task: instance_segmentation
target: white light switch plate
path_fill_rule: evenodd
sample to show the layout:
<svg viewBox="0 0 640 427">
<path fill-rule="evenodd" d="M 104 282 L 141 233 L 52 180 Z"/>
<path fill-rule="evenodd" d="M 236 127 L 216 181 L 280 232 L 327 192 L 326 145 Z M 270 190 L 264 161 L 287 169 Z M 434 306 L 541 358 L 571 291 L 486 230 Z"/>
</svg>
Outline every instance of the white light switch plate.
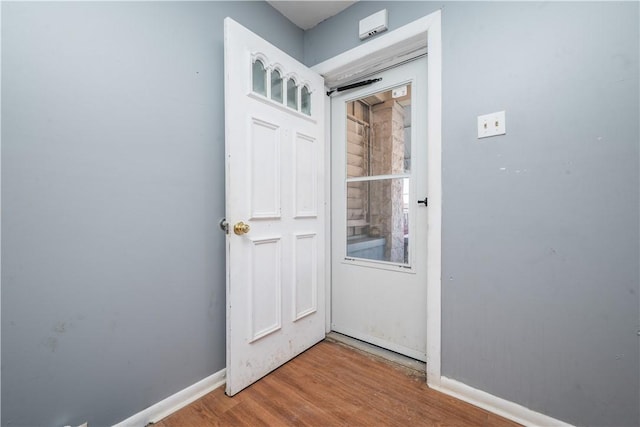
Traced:
<svg viewBox="0 0 640 427">
<path fill-rule="evenodd" d="M 501 111 L 499 112 L 491 113 L 486 115 L 478 116 L 478 138 L 483 138 L 493 136 L 506 134 L 506 111 Z"/>
</svg>

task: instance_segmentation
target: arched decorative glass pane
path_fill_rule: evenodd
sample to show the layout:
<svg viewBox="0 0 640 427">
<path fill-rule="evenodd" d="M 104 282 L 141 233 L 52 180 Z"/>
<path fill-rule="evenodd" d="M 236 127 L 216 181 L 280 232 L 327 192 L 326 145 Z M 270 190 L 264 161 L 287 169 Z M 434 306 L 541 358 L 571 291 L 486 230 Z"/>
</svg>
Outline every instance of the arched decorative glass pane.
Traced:
<svg viewBox="0 0 640 427">
<path fill-rule="evenodd" d="M 293 79 L 289 79 L 287 83 L 287 106 L 296 110 L 298 110 L 298 87 Z"/>
<path fill-rule="evenodd" d="M 266 81 L 266 70 L 264 64 L 259 60 L 254 60 L 252 67 L 253 91 L 262 95 L 266 96 L 266 88 L 267 90 Z"/>
<path fill-rule="evenodd" d="M 301 90 L 301 111 L 305 114 L 310 116 L 311 114 L 311 98 L 309 90 L 307 86 L 303 86 Z"/>
<path fill-rule="evenodd" d="M 275 101 L 282 103 L 283 101 L 283 81 L 280 73 L 277 69 L 273 69 L 271 73 L 271 98 Z"/>
</svg>

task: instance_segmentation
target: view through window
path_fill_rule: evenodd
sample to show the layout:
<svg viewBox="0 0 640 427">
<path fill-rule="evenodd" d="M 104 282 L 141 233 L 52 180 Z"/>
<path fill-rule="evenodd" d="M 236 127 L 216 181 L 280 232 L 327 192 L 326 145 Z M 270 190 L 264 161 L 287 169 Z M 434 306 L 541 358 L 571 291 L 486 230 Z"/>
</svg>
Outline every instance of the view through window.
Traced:
<svg viewBox="0 0 640 427">
<path fill-rule="evenodd" d="M 408 85 L 374 94 L 346 103 L 346 155 L 347 257 L 408 264 L 409 260 L 409 201 L 411 162 L 411 85 Z"/>
</svg>

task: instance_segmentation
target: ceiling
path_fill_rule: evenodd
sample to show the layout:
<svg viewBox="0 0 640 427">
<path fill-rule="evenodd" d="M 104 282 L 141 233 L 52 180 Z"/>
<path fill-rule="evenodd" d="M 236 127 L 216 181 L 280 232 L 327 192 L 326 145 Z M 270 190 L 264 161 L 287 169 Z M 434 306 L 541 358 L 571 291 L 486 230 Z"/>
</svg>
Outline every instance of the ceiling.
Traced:
<svg viewBox="0 0 640 427">
<path fill-rule="evenodd" d="M 312 28 L 321 22 L 339 13 L 353 4 L 356 1 L 324 1 L 312 0 L 282 1 L 266 0 L 270 4 L 282 14 L 301 29 L 306 30 Z"/>
</svg>

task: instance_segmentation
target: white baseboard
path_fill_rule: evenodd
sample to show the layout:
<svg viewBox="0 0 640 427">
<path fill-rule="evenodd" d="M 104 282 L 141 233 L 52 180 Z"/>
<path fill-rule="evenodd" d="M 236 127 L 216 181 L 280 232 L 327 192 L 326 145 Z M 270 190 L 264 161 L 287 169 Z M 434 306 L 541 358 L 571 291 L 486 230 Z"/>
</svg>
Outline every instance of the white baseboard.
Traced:
<svg viewBox="0 0 640 427">
<path fill-rule="evenodd" d="M 515 403 L 474 388 L 455 380 L 442 376 L 439 385 L 429 384 L 431 388 L 526 426 L 533 426 L 548 427 L 552 426 L 565 427 L 573 427 L 572 425 L 530 409 Z M 210 376 L 176 393 L 117 424 L 113 427 L 143 427 L 150 423 L 157 422 L 184 407 L 217 388 L 225 384 L 226 369 L 222 369 Z"/>
<path fill-rule="evenodd" d="M 170 396 L 117 424 L 113 427 L 141 427 L 145 426 L 149 423 L 154 423 L 159 421 L 203 396 L 224 384 L 226 376 L 226 369 L 223 369 L 210 376 Z"/>
<path fill-rule="evenodd" d="M 523 406 L 474 388 L 455 380 L 442 376 L 439 385 L 430 385 L 430 387 L 451 396 L 526 426 L 533 426 L 548 427 L 552 426 L 567 427 L 572 427 L 572 425 L 527 408 Z"/>
</svg>

